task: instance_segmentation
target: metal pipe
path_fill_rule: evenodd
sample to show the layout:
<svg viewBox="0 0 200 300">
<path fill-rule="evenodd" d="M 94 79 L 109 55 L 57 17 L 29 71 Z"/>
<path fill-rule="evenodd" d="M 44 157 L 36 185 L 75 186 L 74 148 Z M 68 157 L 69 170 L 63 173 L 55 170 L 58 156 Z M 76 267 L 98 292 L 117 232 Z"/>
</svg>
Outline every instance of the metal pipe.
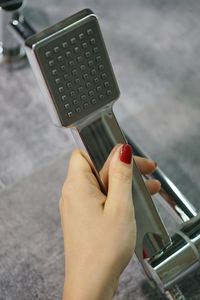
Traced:
<svg viewBox="0 0 200 300">
<path fill-rule="evenodd" d="M 21 6 L 23 2 L 23 1 L 16 0 L 8 1 L 10 0 L 5 1 L 5 0 L 0 3 L 0 63 L 11 63 L 19 61 L 25 58 L 26 54 L 25 53 L 24 47 L 15 38 L 11 29 L 10 31 L 10 21 L 13 17 L 13 14 L 18 11 Z"/>
<path fill-rule="evenodd" d="M 174 184 L 164 172 L 163 172 L 158 166 L 155 171 L 150 177 L 156 179 L 160 181 L 162 187 L 160 193 L 162 197 L 171 207 L 184 222 L 189 220 L 197 215 L 197 212 L 193 205 L 190 202 L 181 192 Z M 128 142 L 132 146 L 134 150 L 134 154 L 145 158 L 150 158 L 141 148 L 138 144 L 136 144 L 126 133 L 125 135 Z"/>
<path fill-rule="evenodd" d="M 172 237 L 172 242 L 170 246 L 165 248 L 163 251 L 146 262 L 147 266 L 151 269 L 150 272 L 156 272 L 156 281 L 158 286 L 162 286 L 163 289 L 168 289 L 188 274 L 194 272 L 200 265 L 200 214 L 195 217 L 189 221 L 183 224 L 182 228 L 175 233 Z"/>
</svg>

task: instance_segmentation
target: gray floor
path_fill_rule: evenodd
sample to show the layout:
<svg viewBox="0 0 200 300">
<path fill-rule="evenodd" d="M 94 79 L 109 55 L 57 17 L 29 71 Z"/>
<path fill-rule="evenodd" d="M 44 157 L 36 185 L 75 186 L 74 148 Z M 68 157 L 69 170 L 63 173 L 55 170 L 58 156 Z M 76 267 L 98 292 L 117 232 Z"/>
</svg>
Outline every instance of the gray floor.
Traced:
<svg viewBox="0 0 200 300">
<path fill-rule="evenodd" d="M 200 51 L 200 2 L 196 0 L 167 0 L 140 0 L 74 1 L 31 0 L 27 1 L 26 14 L 34 26 L 39 30 L 64 18 L 85 7 L 89 7 L 95 11 L 98 16 L 106 43 L 121 91 L 121 98 L 115 105 L 115 112 L 123 129 L 149 153 L 152 157 L 196 207 L 200 210 L 200 181 L 200 158 L 199 154 L 200 142 L 200 67 L 199 57 Z M 8 69 L 0 66 L 0 75 L 0 189 L 0 300 L 27 299 L 60 299 L 63 281 L 63 248 L 58 209 L 58 202 L 61 186 L 65 176 L 69 156 L 74 144 L 67 132 L 52 125 L 41 94 L 34 77 L 29 67 L 19 70 Z M 139 299 L 163 299 L 159 292 L 150 288 L 137 262 L 133 259 L 121 278 L 116 300 Z M 180 284 L 188 300 L 200 299 L 200 271 Z"/>
</svg>

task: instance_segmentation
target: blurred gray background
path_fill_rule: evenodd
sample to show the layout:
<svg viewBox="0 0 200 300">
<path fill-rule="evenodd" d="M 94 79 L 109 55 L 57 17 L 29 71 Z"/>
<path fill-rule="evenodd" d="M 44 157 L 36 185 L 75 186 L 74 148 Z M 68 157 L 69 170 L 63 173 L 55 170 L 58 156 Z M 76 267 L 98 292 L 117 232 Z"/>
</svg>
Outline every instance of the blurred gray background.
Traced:
<svg viewBox="0 0 200 300">
<path fill-rule="evenodd" d="M 121 92 L 120 100 L 116 102 L 114 110 L 121 126 L 133 140 L 137 142 L 151 156 L 192 203 L 200 210 L 200 175 L 200 59 L 200 2 L 196 0 L 114 0 L 56 0 L 28 0 L 26 4 L 25 13 L 27 18 L 36 29 L 40 30 L 86 7 L 91 8 L 98 15 L 100 24 Z M 0 300 L 51 299 L 57 300 L 61 298 L 64 274 L 63 245 L 58 208 L 60 190 L 65 177 L 69 156 L 75 145 L 67 131 L 53 126 L 49 116 L 42 96 L 30 67 L 17 70 L 0 66 L 0 216 Z M 152 289 L 148 284 L 137 261 L 133 259 L 122 275 L 115 300 L 156 299 L 164 299 L 158 291 Z M 200 299 L 200 271 L 181 282 L 181 288 L 189 300 Z"/>
</svg>

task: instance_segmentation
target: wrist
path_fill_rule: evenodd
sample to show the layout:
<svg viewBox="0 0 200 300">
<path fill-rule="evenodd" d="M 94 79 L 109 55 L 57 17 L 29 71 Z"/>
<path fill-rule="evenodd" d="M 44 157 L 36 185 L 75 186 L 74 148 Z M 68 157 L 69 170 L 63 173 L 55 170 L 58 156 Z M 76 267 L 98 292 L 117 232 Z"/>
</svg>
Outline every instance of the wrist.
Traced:
<svg viewBox="0 0 200 300">
<path fill-rule="evenodd" d="M 116 291 L 118 284 L 118 279 L 114 280 L 101 281 L 101 280 L 96 273 L 92 278 L 87 278 L 83 275 L 81 279 L 79 275 L 77 278 L 70 279 L 72 278 L 68 278 L 65 280 L 63 296 L 63 300 L 112 300 Z"/>
</svg>

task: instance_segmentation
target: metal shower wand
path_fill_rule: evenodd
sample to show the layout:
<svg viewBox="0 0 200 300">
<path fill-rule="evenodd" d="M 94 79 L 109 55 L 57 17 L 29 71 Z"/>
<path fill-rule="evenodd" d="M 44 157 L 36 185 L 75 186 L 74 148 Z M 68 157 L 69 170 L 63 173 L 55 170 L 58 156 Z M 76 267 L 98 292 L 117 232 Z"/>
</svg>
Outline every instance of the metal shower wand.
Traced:
<svg viewBox="0 0 200 300">
<path fill-rule="evenodd" d="M 47 101 L 53 121 L 57 125 L 71 128 L 75 138 L 78 144 L 82 144 L 88 153 L 94 168 L 97 177 L 103 189 L 104 185 L 100 177 L 99 173 L 113 147 L 118 143 L 126 143 L 126 140 L 117 122 L 112 109 L 114 103 L 119 96 L 119 90 L 98 23 L 97 18 L 91 10 L 85 9 L 49 28 L 29 38 L 25 43 L 29 59 L 38 81 Z M 138 239 L 136 252 L 138 257 L 142 262 L 143 239 L 146 234 L 145 243 L 150 255 L 156 254 L 170 242 L 169 236 L 159 216 L 147 189 L 134 161 L 134 171 L 133 192 L 138 228 Z M 142 215 L 147 215 L 144 222 Z"/>
</svg>

